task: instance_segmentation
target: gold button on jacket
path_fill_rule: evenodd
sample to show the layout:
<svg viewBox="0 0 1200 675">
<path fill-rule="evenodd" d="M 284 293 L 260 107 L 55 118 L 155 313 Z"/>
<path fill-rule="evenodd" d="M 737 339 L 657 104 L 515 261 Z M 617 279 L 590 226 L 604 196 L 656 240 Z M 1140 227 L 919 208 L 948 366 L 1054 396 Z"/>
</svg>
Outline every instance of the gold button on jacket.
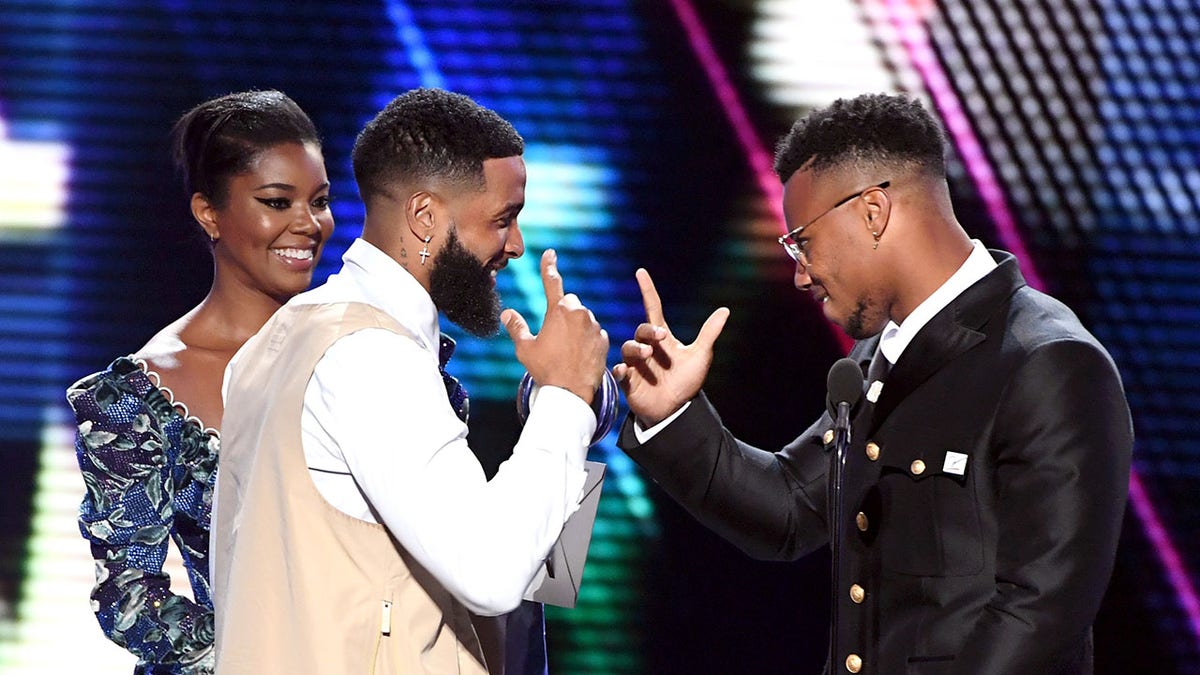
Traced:
<svg viewBox="0 0 1200 675">
<path fill-rule="evenodd" d="M 855 520 L 857 528 L 861 531 L 866 532 L 869 526 L 869 522 L 867 517 L 865 513 L 859 512 L 856 516 Z"/>
</svg>

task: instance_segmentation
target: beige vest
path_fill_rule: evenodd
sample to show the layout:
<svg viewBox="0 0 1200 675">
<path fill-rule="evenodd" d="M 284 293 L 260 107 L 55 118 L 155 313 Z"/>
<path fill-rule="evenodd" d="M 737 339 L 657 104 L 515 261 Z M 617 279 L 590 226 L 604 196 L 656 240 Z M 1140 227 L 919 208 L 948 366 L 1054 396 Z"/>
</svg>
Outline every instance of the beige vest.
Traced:
<svg viewBox="0 0 1200 675">
<path fill-rule="evenodd" d="M 304 392 L 317 363 L 335 340 L 365 328 L 383 328 L 413 339 L 413 335 L 381 311 L 359 302 L 334 304 L 285 306 L 244 347 L 229 381 L 223 425 L 216 521 L 213 525 L 213 598 L 216 610 L 217 672 L 223 675 L 278 673 L 297 674 L 479 674 L 487 672 L 469 613 L 379 525 L 355 519 L 325 502 L 310 478 L 303 453 L 300 423 Z M 396 437 L 379 441 L 402 445 L 403 430 L 397 429 Z"/>
</svg>

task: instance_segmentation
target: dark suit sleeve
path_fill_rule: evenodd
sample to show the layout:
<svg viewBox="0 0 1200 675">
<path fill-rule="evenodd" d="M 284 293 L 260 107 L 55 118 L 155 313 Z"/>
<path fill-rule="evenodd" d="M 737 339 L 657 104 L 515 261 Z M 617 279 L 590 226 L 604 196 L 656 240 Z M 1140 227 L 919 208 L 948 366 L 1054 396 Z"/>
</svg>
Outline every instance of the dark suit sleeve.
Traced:
<svg viewBox="0 0 1200 675">
<path fill-rule="evenodd" d="M 829 540 L 825 515 L 826 498 L 825 479 L 828 459 L 822 448 L 821 432 L 831 424 L 825 416 L 779 453 L 760 450 L 737 441 L 726 428 L 702 392 L 686 411 L 646 443 L 639 445 L 634 434 L 632 414 L 625 420 L 617 443 L 670 495 L 702 523 L 753 557 L 768 560 L 793 560 L 820 547 Z"/>
<path fill-rule="evenodd" d="M 995 591 L 958 658 L 968 672 L 991 675 L 1053 672 L 1061 665 L 1053 662 L 1074 644 L 1082 644 L 1098 610 L 1112 570 L 1128 488 L 1133 437 L 1129 413 L 1118 374 L 1107 354 L 1096 344 L 1082 341 L 1059 341 L 1036 348 L 1010 382 L 997 412 L 994 434 L 998 441 L 997 486 L 998 543 Z"/>
</svg>

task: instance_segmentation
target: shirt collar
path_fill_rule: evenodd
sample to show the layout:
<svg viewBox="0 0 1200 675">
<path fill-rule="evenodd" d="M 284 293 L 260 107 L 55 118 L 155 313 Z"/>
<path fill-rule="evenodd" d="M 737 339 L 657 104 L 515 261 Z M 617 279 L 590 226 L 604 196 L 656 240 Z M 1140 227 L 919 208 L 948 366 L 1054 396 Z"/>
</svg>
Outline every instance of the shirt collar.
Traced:
<svg viewBox="0 0 1200 675">
<path fill-rule="evenodd" d="M 943 309 L 976 282 L 984 277 L 998 265 L 980 241 L 972 239 L 973 250 L 958 270 L 927 298 L 915 308 L 900 325 L 890 320 L 881 334 L 879 348 L 890 364 L 895 365 L 905 348 L 926 324 Z"/>
<path fill-rule="evenodd" d="M 337 276 L 344 276 L 358 288 L 364 301 L 386 313 L 423 340 L 426 348 L 437 354 L 440 334 L 438 311 L 427 291 L 411 274 L 388 255 L 367 241 L 360 238 L 355 240 L 342 256 L 343 266 Z"/>
</svg>

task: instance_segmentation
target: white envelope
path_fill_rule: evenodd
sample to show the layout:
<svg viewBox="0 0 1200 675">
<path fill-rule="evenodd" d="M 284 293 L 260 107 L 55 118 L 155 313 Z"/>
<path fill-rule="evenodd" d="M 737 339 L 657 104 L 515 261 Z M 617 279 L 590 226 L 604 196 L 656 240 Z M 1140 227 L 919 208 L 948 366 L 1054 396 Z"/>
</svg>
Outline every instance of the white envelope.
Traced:
<svg viewBox="0 0 1200 675">
<path fill-rule="evenodd" d="M 599 462 L 585 461 L 586 476 L 583 490 L 584 495 L 579 507 L 568 519 L 548 558 L 524 599 L 567 608 L 574 608 L 577 600 L 607 466 Z"/>
</svg>

